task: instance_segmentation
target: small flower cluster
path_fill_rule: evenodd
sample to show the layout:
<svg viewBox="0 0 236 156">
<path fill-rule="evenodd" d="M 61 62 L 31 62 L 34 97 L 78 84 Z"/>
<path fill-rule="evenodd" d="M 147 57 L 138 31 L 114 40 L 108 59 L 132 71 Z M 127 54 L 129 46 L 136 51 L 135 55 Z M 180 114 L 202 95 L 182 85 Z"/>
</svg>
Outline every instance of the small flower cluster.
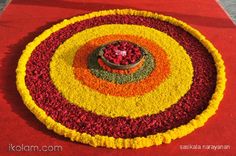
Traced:
<svg viewBox="0 0 236 156">
<path fill-rule="evenodd" d="M 136 45 L 130 42 L 126 41 L 116 41 L 118 42 L 114 42 L 107 45 L 105 47 L 103 50 L 104 52 L 104 56 L 109 62 L 120 65 L 124 65 L 133 64 L 137 62 L 141 58 L 142 54 L 140 48 Z"/>
<path fill-rule="evenodd" d="M 103 70 L 108 71 L 112 73 L 123 74 L 130 74 L 134 73 L 138 70 L 143 66 L 144 60 L 141 60 L 140 64 L 139 64 L 133 68 L 125 70 L 115 69 L 112 68 L 105 64 L 102 59 L 99 58 L 97 62 L 98 62 L 99 66 L 103 68 Z"/>
</svg>

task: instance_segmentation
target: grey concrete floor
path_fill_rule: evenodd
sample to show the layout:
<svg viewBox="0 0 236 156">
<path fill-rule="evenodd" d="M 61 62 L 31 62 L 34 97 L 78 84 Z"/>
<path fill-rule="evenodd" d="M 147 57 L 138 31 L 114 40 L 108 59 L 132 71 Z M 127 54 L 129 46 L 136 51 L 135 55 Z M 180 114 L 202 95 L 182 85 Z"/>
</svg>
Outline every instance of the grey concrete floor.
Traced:
<svg viewBox="0 0 236 156">
<path fill-rule="evenodd" d="M 12 0 L 0 0 L 0 12 L 1 14 L 10 2 Z"/>
<path fill-rule="evenodd" d="M 222 8 L 233 22 L 236 26 L 236 0 L 219 0 L 217 1 Z"/>
</svg>

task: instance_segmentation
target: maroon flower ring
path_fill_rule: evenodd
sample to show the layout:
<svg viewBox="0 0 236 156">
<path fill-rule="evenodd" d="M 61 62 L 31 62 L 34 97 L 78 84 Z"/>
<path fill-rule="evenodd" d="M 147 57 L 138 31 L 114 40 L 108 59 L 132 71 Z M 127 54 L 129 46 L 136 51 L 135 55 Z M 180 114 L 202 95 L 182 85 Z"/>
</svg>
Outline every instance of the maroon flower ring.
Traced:
<svg viewBox="0 0 236 156">
<path fill-rule="evenodd" d="M 211 55 L 205 47 L 195 38 L 190 34 L 181 28 L 160 20 L 145 17 L 128 15 L 107 15 L 93 18 L 72 24 L 54 33 L 39 45 L 33 52 L 27 64 L 26 71 L 26 84 L 31 95 L 36 104 L 45 111 L 47 115 L 51 117 L 56 121 L 69 128 L 82 133 L 85 132 L 93 136 L 96 135 L 100 135 L 111 136 L 117 138 L 125 138 L 142 137 L 160 132 L 164 132 L 187 123 L 203 111 L 208 105 L 216 86 L 216 77 L 217 73 L 214 61 Z M 56 49 L 66 40 L 76 33 L 92 27 L 107 24 L 115 24 L 129 24 L 142 25 L 153 28 L 166 33 L 177 41 L 180 45 L 184 47 L 191 59 L 194 70 L 193 82 L 189 91 L 175 104 L 161 113 L 132 119 L 127 117 L 120 117 L 112 118 L 99 115 L 85 110 L 67 101 L 58 91 L 54 85 L 50 77 L 49 63 Z"/>
</svg>

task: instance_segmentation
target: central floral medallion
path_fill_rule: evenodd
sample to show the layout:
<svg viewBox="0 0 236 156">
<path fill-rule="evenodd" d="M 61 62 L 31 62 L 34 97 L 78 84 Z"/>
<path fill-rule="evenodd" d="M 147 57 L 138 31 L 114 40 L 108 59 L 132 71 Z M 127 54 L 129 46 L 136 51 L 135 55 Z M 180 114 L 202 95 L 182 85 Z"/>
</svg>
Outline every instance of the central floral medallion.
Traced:
<svg viewBox="0 0 236 156">
<path fill-rule="evenodd" d="M 117 69 L 130 69 L 135 67 L 141 63 L 144 58 L 144 56 L 146 53 L 145 49 L 138 45 L 129 41 L 121 40 L 117 40 L 119 41 L 114 41 L 107 44 L 103 45 L 99 48 L 99 51 L 98 56 L 101 57 L 102 61 L 107 65 L 112 68 Z"/>
</svg>

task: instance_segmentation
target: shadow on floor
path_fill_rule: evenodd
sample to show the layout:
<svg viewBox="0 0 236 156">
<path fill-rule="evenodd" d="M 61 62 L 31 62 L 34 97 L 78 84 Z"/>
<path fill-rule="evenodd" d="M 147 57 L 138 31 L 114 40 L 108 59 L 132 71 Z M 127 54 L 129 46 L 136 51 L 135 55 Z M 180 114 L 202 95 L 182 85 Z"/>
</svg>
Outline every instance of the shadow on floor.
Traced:
<svg viewBox="0 0 236 156">
<path fill-rule="evenodd" d="M 87 3 L 81 2 L 75 2 L 60 0 L 51 0 L 43 1 L 39 0 L 25 1 L 19 0 L 15 0 L 11 3 L 17 5 L 18 5 L 41 6 L 59 8 L 64 8 L 89 11 L 89 12 L 94 11 L 109 9 L 122 9 L 126 8 L 139 9 L 145 10 L 145 8 L 129 6 L 127 5 L 117 4 L 99 3 L 85 2 Z M 196 25 L 211 27 L 222 28 L 235 28 L 235 27 L 231 21 L 226 17 L 227 18 L 209 17 L 205 16 L 193 15 L 171 12 L 161 11 L 161 9 L 158 13 L 175 17 L 180 19 L 184 21 L 188 21 L 188 23 Z M 157 5 L 157 3 L 153 3 L 153 5 Z M 151 11 L 155 11 L 153 10 L 148 10 Z"/>
<path fill-rule="evenodd" d="M 14 0 L 12 3 L 12 4 L 21 5 L 41 6 L 50 7 L 54 7 L 66 9 L 66 8 L 71 9 L 82 10 L 91 11 L 95 11 L 105 9 L 109 9 L 126 8 L 131 8 L 129 7 L 131 6 L 127 6 L 120 4 L 115 4 L 101 3 L 97 3 L 89 2 L 89 1 L 85 3 L 86 2 L 76 2 L 60 0 L 48 0 L 44 1 L 40 0 L 24 1 L 20 0 Z M 130 7 L 132 8 L 134 8 L 134 7 Z"/>
<path fill-rule="evenodd" d="M 60 21 L 48 23 L 44 26 L 40 27 L 33 32 L 28 34 L 28 35 L 21 39 L 18 43 L 14 44 L 9 47 L 8 54 L 6 54 L 7 57 L 3 59 L 3 60 L 0 65 L 1 76 L 0 78 L 2 81 L 3 86 L 0 87 L 0 91 L 4 94 L 3 98 L 7 101 L 11 108 L 12 112 L 16 113 L 20 118 L 24 119 L 27 124 L 38 131 L 40 131 L 53 138 L 56 138 L 62 140 L 68 141 L 70 139 L 67 139 L 54 133 L 53 131 L 49 130 L 41 123 L 36 118 L 27 108 L 23 103 L 22 99 L 17 90 L 16 85 L 16 75 L 15 71 L 17 67 L 18 61 L 26 45 L 30 42 L 37 36 L 43 32 L 44 30 L 49 28 L 53 25 L 59 22 Z"/>
</svg>

